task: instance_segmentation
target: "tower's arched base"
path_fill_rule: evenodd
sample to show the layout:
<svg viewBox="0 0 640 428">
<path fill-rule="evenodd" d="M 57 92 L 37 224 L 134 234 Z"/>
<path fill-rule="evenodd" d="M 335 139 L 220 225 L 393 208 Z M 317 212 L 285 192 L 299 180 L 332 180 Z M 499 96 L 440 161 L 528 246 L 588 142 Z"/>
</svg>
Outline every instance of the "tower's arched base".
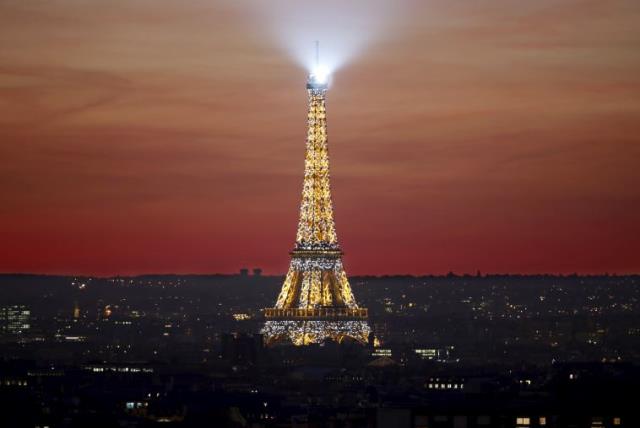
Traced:
<svg viewBox="0 0 640 428">
<path fill-rule="evenodd" d="M 332 340 L 339 343 L 346 339 L 354 340 L 361 343 L 366 344 L 371 330 L 365 320 L 269 320 L 265 322 L 261 332 L 264 336 L 266 345 L 273 345 L 279 343 L 291 343 L 298 346 L 321 343 L 327 340 Z"/>
</svg>

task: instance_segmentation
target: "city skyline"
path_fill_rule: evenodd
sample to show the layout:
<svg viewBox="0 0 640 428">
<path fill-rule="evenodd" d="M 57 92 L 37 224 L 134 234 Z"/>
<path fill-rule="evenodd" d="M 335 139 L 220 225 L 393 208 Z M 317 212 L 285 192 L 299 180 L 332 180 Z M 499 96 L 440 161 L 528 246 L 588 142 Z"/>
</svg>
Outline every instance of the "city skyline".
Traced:
<svg viewBox="0 0 640 428">
<path fill-rule="evenodd" d="M 540 0 L 535 2 L 422 0 L 126 0 L 41 2 L 0 0 L 0 323 L 0 426 L 20 428 L 283 427 L 470 428 L 639 428 L 640 422 L 633 400 L 640 374 L 640 1 Z"/>
<path fill-rule="evenodd" d="M 527 5 L 498 1 L 472 6 L 440 1 L 426 3 L 402 1 L 403 17 L 387 24 L 389 29 L 335 72 L 329 99 L 333 192 L 336 219 L 348 274 L 510 273 L 634 273 L 640 271 L 640 227 L 636 219 L 639 208 L 640 114 L 638 5 L 632 2 L 545 1 Z M 288 261 L 286 255 L 294 241 L 304 148 L 306 94 L 299 90 L 307 75 L 248 10 L 251 2 L 208 5 L 190 0 L 177 7 L 166 3 L 151 12 L 145 2 L 95 4 L 67 1 L 55 5 L 7 3 L 0 6 L 0 38 L 5 41 L 0 52 L 0 228 L 0 272 L 64 273 L 93 275 L 236 272 L 241 266 L 259 266 L 268 274 L 284 274 Z"/>
</svg>

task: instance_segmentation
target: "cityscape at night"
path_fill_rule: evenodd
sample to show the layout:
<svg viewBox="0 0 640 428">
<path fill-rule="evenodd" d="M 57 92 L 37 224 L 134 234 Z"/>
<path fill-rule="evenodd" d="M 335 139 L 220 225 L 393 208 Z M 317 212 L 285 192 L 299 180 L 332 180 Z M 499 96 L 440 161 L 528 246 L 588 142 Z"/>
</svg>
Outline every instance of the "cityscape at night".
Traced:
<svg viewBox="0 0 640 428">
<path fill-rule="evenodd" d="M 436 0 L 273 1 L 187 0 L 182 2 L 134 0 L 36 2 L 0 0 L 0 428 L 208 427 L 259 428 L 640 428 L 637 400 L 640 370 L 640 4 L 630 0 L 490 1 L 477 3 Z"/>
<path fill-rule="evenodd" d="M 600 426 L 634 426 L 638 421 L 632 399 L 640 379 L 640 324 L 640 276 L 538 276 L 478 275 L 352 277 L 353 290 L 370 313 L 370 325 L 380 343 L 266 347 L 259 332 L 263 322 L 260 309 L 270 304 L 285 278 L 262 275 L 259 270 L 235 275 L 149 276 L 104 278 L 18 275 L 4 275 L 0 280 L 2 344 L 0 387 L 5 405 L 21 411 L 3 415 L 6 426 L 116 426 L 153 426 L 157 423 L 198 426 L 546 426 Z M 517 418 L 528 418 L 530 424 L 517 424 Z"/>
</svg>

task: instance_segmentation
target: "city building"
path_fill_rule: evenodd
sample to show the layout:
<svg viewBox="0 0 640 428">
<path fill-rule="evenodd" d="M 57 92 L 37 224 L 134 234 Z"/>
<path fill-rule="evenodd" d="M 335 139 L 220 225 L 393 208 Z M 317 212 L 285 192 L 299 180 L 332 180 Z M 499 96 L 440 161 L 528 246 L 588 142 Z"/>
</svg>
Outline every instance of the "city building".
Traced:
<svg viewBox="0 0 640 428">
<path fill-rule="evenodd" d="M 0 333 L 7 334 L 18 335 L 27 332 L 30 328 L 30 324 L 31 312 L 27 306 L 23 305 L 12 305 L 0 307 Z"/>
</svg>

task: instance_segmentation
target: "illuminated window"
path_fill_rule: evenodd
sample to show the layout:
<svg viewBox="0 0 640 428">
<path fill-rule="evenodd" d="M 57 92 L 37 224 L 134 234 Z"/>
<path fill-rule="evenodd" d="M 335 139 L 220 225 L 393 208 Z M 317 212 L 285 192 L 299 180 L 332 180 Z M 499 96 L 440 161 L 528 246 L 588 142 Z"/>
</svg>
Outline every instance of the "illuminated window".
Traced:
<svg viewBox="0 0 640 428">
<path fill-rule="evenodd" d="M 621 425 L 621 418 L 619 417 L 614 417 L 613 420 L 613 425 L 617 425 L 615 426 Z"/>
<path fill-rule="evenodd" d="M 516 425 L 520 427 L 528 427 L 530 424 L 530 418 L 528 417 L 517 417 L 516 420 Z"/>
<path fill-rule="evenodd" d="M 539 425 L 544 426 L 546 425 L 547 421 L 546 422 L 546 417 L 542 416 L 539 419 Z"/>
</svg>

